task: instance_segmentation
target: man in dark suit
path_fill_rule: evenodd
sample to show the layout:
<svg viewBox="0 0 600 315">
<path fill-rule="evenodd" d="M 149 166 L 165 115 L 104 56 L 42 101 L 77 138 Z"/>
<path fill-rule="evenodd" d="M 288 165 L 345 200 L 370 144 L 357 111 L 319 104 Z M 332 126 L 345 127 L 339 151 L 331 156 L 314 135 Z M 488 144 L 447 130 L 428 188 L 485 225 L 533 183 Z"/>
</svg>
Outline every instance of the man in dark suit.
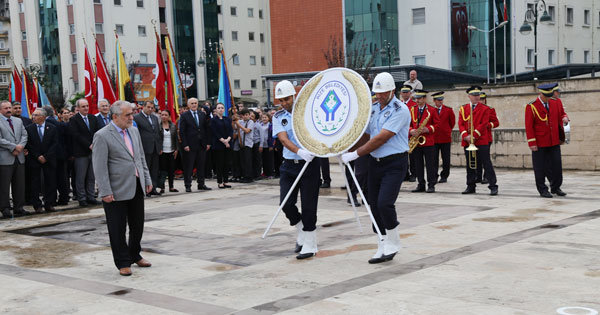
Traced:
<svg viewBox="0 0 600 315">
<path fill-rule="evenodd" d="M 28 138 L 28 142 L 26 146 L 28 153 L 27 157 L 32 179 L 32 202 L 36 213 L 43 213 L 42 206 L 39 196 L 41 191 L 41 175 L 43 172 L 44 180 L 44 187 L 43 191 L 44 201 L 44 207 L 47 212 L 55 212 L 54 205 L 56 201 L 56 156 L 58 149 L 58 128 L 52 124 L 46 122 L 46 110 L 37 108 L 32 115 L 34 123 L 26 127 Z"/>
<path fill-rule="evenodd" d="M 58 201 L 58 205 L 67 205 L 70 198 L 69 195 L 69 183 L 67 171 L 67 164 L 68 152 L 66 142 L 66 134 L 68 134 L 68 124 L 58 121 L 54 116 L 55 112 L 52 106 L 47 105 L 42 107 L 46 115 L 46 123 L 54 126 L 57 131 L 57 138 L 58 144 L 55 155 L 56 161 L 55 166 L 56 187 L 59 193 Z"/>
<path fill-rule="evenodd" d="M 198 109 L 198 101 L 195 97 L 188 100 L 188 106 L 189 110 L 181 115 L 179 122 L 181 142 L 181 146 L 183 149 L 183 160 L 184 182 L 186 188 L 186 192 L 191 192 L 191 182 L 193 169 L 196 168 L 198 190 L 212 190 L 205 185 L 204 176 L 204 168 L 206 153 L 210 148 L 209 141 L 210 137 L 208 124 L 205 113 Z"/>
<path fill-rule="evenodd" d="M 96 115 L 96 117 L 98 121 L 98 129 L 100 129 L 106 126 L 111 120 L 109 113 L 110 104 L 109 104 L 108 100 L 104 99 L 100 99 L 98 102 L 98 111 L 99 111 Z"/>
<path fill-rule="evenodd" d="M 95 179 L 93 171 L 92 162 L 91 158 L 93 137 L 98 128 L 97 120 L 95 116 L 89 114 L 89 105 L 87 99 L 79 99 L 76 103 L 79 112 L 73 116 L 69 122 L 72 139 L 72 148 L 75 159 L 74 163 L 76 187 L 76 193 L 80 206 L 84 207 L 89 204 L 96 205 L 100 203 L 95 199 Z"/>
<path fill-rule="evenodd" d="M 154 108 L 154 103 L 150 101 L 146 101 L 142 110 L 142 111 L 134 116 L 134 121 L 136 122 L 140 135 L 145 155 L 147 166 L 149 170 L 151 179 L 152 179 L 153 189 L 149 195 L 161 195 L 156 190 L 158 180 L 159 168 L 159 156 L 162 152 L 161 132 L 158 118 L 153 114 Z"/>
</svg>

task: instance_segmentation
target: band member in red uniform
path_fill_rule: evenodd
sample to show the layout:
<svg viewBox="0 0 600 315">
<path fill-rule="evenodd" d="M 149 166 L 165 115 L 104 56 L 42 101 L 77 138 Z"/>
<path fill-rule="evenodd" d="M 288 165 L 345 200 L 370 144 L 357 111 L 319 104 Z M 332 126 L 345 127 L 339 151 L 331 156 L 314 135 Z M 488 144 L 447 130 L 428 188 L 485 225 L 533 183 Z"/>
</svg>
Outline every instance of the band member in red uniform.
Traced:
<svg viewBox="0 0 600 315">
<path fill-rule="evenodd" d="M 440 178 L 438 183 L 446 183 L 450 172 L 450 151 L 452 139 L 452 130 L 455 124 L 455 115 L 451 107 L 449 107 L 443 104 L 444 96 L 444 92 L 440 91 L 432 94 L 435 105 L 438 114 L 439 120 L 435 134 L 435 160 L 434 165 L 439 168 L 439 157 L 441 151 L 442 161 L 442 171 L 439 175 Z"/>
<path fill-rule="evenodd" d="M 435 192 L 435 185 L 437 182 L 437 165 L 435 165 L 435 137 L 436 127 L 438 123 L 438 117 L 437 110 L 426 102 L 427 95 L 428 91 L 422 90 L 416 90 L 414 95 L 417 105 L 410 108 L 411 120 L 409 131 L 410 138 L 423 136 L 426 141 L 422 144 L 418 144 L 411 155 L 414 155 L 416 173 L 418 181 L 418 186 L 411 192 L 424 192 L 431 193 Z M 427 183 L 425 180 L 425 166 L 427 173 Z M 421 128 L 422 123 L 427 119 L 426 124 Z"/>
<path fill-rule="evenodd" d="M 474 144 L 478 149 L 476 152 L 476 160 L 477 164 L 481 163 L 488 176 L 490 195 L 497 195 L 498 191 L 498 187 L 496 184 L 496 176 L 490 160 L 489 149 L 488 127 L 490 120 L 490 108 L 480 102 L 481 86 L 471 86 L 467 91 L 470 102 L 460 107 L 458 121 L 460 134 L 462 139 L 462 145 L 465 150 L 467 177 L 467 188 L 461 194 L 471 194 L 476 192 L 476 169 L 471 168 L 469 161 L 469 156 L 472 151 L 466 151 L 472 139 Z M 473 119 L 473 130 L 471 130 L 471 119 Z"/>
<path fill-rule="evenodd" d="M 488 128 L 489 142 L 490 148 L 493 141 L 493 129 L 499 127 L 499 121 L 495 109 L 491 106 L 487 104 L 487 96 L 485 92 L 481 92 L 480 97 L 480 102 L 486 105 L 490 108 L 490 122 Z M 477 183 L 488 184 L 488 181 L 486 175 L 483 171 L 481 163 L 477 164 Z"/>
<path fill-rule="evenodd" d="M 407 106 L 410 112 L 411 107 L 418 105 L 412 98 L 412 86 L 405 84 L 400 88 L 400 102 Z M 416 163 L 414 159 L 414 155 L 409 153 L 409 166 L 408 171 L 406 175 L 405 181 L 414 182 L 416 181 Z"/>
<path fill-rule="evenodd" d="M 551 198 L 553 193 L 559 196 L 564 196 L 567 194 L 561 190 L 562 180 L 562 168 L 560 144 L 564 141 L 564 135 L 563 126 L 569 122 L 569 118 L 565 112 L 561 102 L 551 99 L 557 83 L 551 83 L 538 86 L 539 97 L 525 107 L 525 125 L 528 144 L 532 152 L 532 159 L 536 185 L 538 191 L 541 197 Z M 545 183 L 545 178 L 548 178 L 550 185 L 550 193 Z"/>
</svg>

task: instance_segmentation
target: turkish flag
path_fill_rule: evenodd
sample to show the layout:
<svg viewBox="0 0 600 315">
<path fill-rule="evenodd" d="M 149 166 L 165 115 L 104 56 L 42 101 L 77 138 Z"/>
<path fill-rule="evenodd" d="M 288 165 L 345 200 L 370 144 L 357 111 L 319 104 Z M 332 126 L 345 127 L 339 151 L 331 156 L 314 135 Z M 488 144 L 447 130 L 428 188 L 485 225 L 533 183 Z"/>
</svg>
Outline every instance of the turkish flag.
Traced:
<svg viewBox="0 0 600 315">
<path fill-rule="evenodd" d="M 155 67 L 153 70 L 154 78 L 151 85 L 155 88 L 155 102 L 159 105 L 159 109 L 162 111 L 166 108 L 165 99 L 165 87 L 166 77 L 165 64 L 163 59 L 161 47 L 160 42 L 158 35 L 156 35 L 157 42 L 156 55 L 156 62 Z"/>
<path fill-rule="evenodd" d="M 84 74 L 85 78 L 85 97 L 89 104 L 89 110 L 90 114 L 94 114 L 98 113 L 97 103 L 96 78 L 95 72 L 89 54 L 88 49 L 86 44 L 85 49 L 85 56 L 86 54 Z"/>
<path fill-rule="evenodd" d="M 97 100 L 106 99 L 112 105 L 116 100 L 115 92 L 112 85 L 108 72 L 99 47 L 96 41 L 96 67 L 97 75 L 96 79 L 97 89 Z"/>
</svg>

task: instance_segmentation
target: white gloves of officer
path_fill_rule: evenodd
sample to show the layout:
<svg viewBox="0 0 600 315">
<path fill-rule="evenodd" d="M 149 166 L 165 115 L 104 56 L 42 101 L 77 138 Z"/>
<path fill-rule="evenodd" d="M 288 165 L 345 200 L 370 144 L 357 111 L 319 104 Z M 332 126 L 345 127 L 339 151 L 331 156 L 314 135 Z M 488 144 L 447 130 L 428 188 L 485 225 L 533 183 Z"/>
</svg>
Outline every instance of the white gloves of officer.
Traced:
<svg viewBox="0 0 600 315">
<path fill-rule="evenodd" d="M 297 152 L 297 153 L 301 158 L 307 162 L 311 162 L 315 156 L 313 155 L 309 152 L 305 150 L 301 149 L 300 148 Z"/>
<path fill-rule="evenodd" d="M 349 152 L 342 155 L 341 158 L 343 163 L 346 164 L 347 164 L 352 161 L 356 160 L 359 156 L 356 150 L 352 152 Z"/>
</svg>

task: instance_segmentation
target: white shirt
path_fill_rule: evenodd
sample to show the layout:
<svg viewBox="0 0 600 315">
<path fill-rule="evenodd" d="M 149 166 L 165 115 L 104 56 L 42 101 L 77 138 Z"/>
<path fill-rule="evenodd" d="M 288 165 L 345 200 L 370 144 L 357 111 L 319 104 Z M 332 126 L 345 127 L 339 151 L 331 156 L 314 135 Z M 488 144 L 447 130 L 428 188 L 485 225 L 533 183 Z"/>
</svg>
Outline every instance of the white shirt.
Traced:
<svg viewBox="0 0 600 315">
<path fill-rule="evenodd" d="M 166 129 L 163 129 L 163 150 L 162 148 L 163 153 L 171 153 L 173 152 L 172 148 L 171 135 L 171 131 Z"/>
</svg>

